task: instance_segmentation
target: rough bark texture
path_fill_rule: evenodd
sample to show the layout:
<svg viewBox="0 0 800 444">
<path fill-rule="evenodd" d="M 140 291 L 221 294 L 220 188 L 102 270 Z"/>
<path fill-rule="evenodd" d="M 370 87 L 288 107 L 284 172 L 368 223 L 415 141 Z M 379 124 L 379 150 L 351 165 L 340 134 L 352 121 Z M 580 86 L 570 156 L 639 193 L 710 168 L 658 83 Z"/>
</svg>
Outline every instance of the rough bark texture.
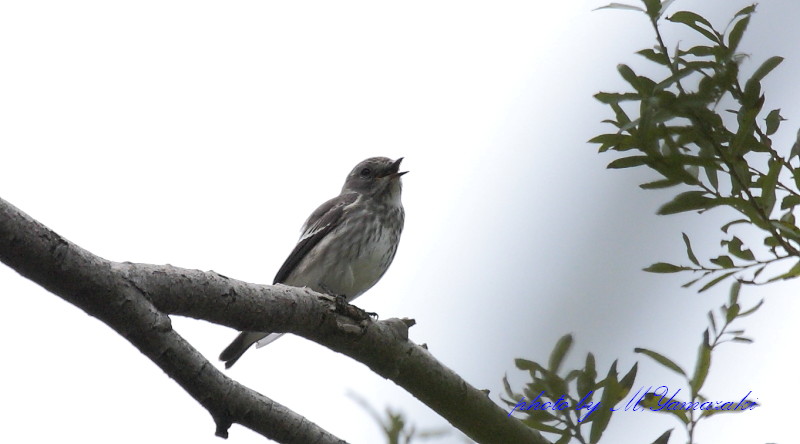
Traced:
<svg viewBox="0 0 800 444">
<path fill-rule="evenodd" d="M 289 332 L 302 336 L 362 362 L 378 374 L 397 383 L 434 410 L 471 438 L 482 443 L 547 443 L 542 437 L 493 403 L 485 393 L 472 387 L 451 370 L 440 363 L 425 349 L 408 341 L 407 330 L 414 321 L 393 319 L 378 322 L 354 320 L 339 313 L 332 298 L 308 290 L 281 285 L 268 286 L 246 283 L 214 273 L 176 267 L 114 262 L 103 259 L 71 243 L 0 198 L 0 260 L 24 276 L 104 322 L 132 343 L 208 410 L 216 423 L 218 436 L 226 437 L 231 423 L 238 423 L 276 441 L 284 443 L 337 443 L 342 441 L 298 414 L 227 377 L 172 329 L 169 314 L 202 319 L 241 330 Z"/>
</svg>

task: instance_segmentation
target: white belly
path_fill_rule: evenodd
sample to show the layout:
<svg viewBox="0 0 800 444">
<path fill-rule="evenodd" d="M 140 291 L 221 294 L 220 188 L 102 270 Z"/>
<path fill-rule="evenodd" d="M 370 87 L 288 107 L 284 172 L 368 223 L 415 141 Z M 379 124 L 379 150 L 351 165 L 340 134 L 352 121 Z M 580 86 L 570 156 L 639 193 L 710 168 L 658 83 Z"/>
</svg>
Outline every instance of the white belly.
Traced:
<svg viewBox="0 0 800 444">
<path fill-rule="evenodd" d="M 341 231 L 337 230 L 336 236 L 327 236 L 301 261 L 285 282 L 287 285 L 308 287 L 319 292 L 325 292 L 345 296 L 350 302 L 376 284 L 388 268 L 396 251 L 397 240 L 392 238 L 391 230 L 380 229 L 371 233 L 355 232 L 343 226 Z M 342 240 L 344 238 L 353 239 L 358 238 L 355 242 Z M 343 244 L 349 247 L 342 248 Z"/>
</svg>

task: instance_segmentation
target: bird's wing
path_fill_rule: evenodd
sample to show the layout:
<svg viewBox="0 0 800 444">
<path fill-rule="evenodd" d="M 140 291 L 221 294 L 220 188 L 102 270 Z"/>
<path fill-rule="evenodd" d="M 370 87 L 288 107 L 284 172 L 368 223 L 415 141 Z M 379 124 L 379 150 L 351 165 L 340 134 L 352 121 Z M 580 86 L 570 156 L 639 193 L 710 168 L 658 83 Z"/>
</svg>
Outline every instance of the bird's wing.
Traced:
<svg viewBox="0 0 800 444">
<path fill-rule="evenodd" d="M 304 225 L 302 235 L 294 249 L 285 261 L 277 273 L 273 283 L 283 283 L 295 268 L 310 251 L 332 230 L 340 223 L 345 207 L 355 202 L 358 197 L 358 193 L 346 193 L 338 196 L 329 200 L 316 209 L 307 220 Z"/>
</svg>

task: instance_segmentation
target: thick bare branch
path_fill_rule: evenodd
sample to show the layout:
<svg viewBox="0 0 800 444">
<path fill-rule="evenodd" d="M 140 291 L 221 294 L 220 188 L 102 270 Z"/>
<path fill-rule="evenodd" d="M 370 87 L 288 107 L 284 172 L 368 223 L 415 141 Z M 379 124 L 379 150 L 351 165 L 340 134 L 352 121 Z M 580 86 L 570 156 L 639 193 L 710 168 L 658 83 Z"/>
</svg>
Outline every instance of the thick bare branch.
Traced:
<svg viewBox="0 0 800 444">
<path fill-rule="evenodd" d="M 276 402 L 228 378 L 171 328 L 170 318 L 156 307 L 120 273 L 118 265 L 96 256 L 64 239 L 0 198 L 0 260 L 19 273 L 99 319 L 128 340 L 181 386 L 211 414 L 217 426 L 216 435 L 226 437 L 231 423 L 238 423 L 278 442 L 309 443 L 340 443 L 344 442 L 305 418 Z"/>
<path fill-rule="evenodd" d="M 291 332 L 312 340 L 364 363 L 378 374 L 400 385 L 474 440 L 484 443 L 547 443 L 538 433 L 508 415 L 482 392 L 472 387 L 451 370 L 440 363 L 426 350 L 406 340 L 408 323 L 395 319 L 378 322 L 367 321 L 359 323 L 337 313 L 329 297 L 303 289 L 280 285 L 270 286 L 250 284 L 213 273 L 167 266 L 111 262 L 94 255 L 67 241 L 0 198 L 0 259 L 21 274 L 101 320 L 125 337 L 166 372 L 210 412 L 217 424 L 217 433 L 224 437 L 231 422 L 239 423 L 279 442 L 339 442 L 335 437 L 282 406 L 226 377 L 172 329 L 168 314 L 188 316 L 243 330 Z"/>
</svg>

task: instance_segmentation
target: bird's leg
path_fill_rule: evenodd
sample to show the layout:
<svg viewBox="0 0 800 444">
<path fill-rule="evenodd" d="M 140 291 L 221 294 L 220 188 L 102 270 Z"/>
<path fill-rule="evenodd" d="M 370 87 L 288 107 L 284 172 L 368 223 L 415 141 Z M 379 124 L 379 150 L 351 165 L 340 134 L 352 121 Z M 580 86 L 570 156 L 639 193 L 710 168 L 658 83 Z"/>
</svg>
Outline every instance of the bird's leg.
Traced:
<svg viewBox="0 0 800 444">
<path fill-rule="evenodd" d="M 337 313 L 346 314 L 347 308 L 350 304 L 347 301 L 346 297 L 342 295 L 336 294 L 338 295 L 334 295 L 335 310 Z"/>
<path fill-rule="evenodd" d="M 372 312 L 368 312 L 356 306 L 349 303 L 344 295 L 332 293 L 325 285 L 320 285 L 321 289 L 330 296 L 334 297 L 335 312 L 341 314 L 358 321 L 363 321 L 374 318 L 374 321 L 378 319 L 377 313 Z"/>
<path fill-rule="evenodd" d="M 347 302 L 346 298 L 341 298 L 337 296 L 336 299 L 336 312 L 345 315 L 352 319 L 359 321 L 364 321 L 371 319 L 377 320 L 378 316 L 377 313 L 372 312 L 368 312 L 358 307 Z"/>
<path fill-rule="evenodd" d="M 373 312 L 368 312 L 354 305 L 347 303 L 345 299 L 344 304 L 341 308 L 337 306 L 337 310 L 343 310 L 338 312 L 358 321 L 365 321 L 369 319 L 375 318 L 377 321 L 377 314 Z"/>
</svg>

